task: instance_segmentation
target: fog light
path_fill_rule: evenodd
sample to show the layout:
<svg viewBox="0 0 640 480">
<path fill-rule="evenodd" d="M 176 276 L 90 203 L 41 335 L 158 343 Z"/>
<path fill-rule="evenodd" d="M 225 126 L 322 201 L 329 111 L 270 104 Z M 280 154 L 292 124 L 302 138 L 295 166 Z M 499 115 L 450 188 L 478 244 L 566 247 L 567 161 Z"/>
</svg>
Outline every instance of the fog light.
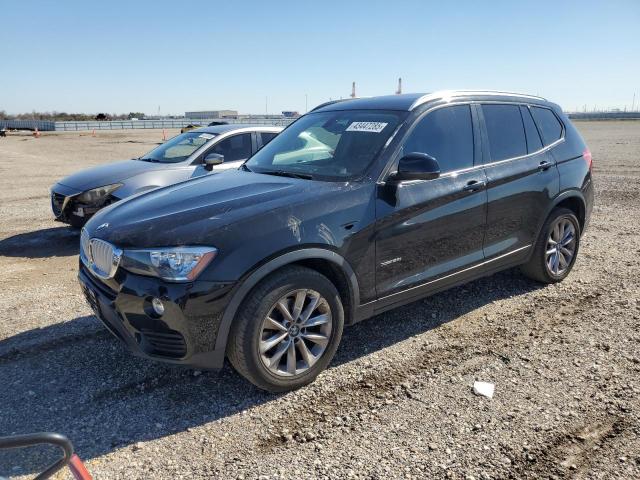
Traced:
<svg viewBox="0 0 640 480">
<path fill-rule="evenodd" d="M 154 297 L 151 303 L 154 311 L 157 315 L 161 315 L 164 313 L 165 309 L 162 300 L 156 297 Z"/>
</svg>

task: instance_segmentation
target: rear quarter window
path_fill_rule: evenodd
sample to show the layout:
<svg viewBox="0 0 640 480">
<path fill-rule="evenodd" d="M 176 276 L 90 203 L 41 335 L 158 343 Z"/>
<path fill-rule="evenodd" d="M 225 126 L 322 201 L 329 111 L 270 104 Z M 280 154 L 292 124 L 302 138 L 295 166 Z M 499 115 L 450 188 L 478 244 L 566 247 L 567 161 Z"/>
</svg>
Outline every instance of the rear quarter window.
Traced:
<svg viewBox="0 0 640 480">
<path fill-rule="evenodd" d="M 534 119 L 542 135 L 544 144 L 546 146 L 561 138 L 563 129 L 562 125 L 551 109 L 540 107 L 531 107 L 531 111 Z"/>
<path fill-rule="evenodd" d="M 260 132 L 262 143 L 263 146 L 269 143 L 274 138 L 278 135 L 278 133 L 268 132 Z"/>
</svg>

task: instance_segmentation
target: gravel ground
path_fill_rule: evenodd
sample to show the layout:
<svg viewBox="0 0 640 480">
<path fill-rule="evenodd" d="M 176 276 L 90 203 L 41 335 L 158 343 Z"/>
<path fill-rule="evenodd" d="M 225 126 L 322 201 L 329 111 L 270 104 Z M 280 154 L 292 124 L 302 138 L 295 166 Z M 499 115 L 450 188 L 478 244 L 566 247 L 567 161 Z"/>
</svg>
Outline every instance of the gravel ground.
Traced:
<svg viewBox="0 0 640 480">
<path fill-rule="evenodd" d="M 78 233 L 51 221 L 47 188 L 61 177 L 82 167 L 142 154 L 162 139 L 159 131 L 100 132 L 96 135 L 60 134 L 0 139 L 0 266 L 2 270 L 0 316 L 0 434 L 53 430 L 69 436 L 96 479 L 203 478 L 452 478 L 456 479 L 555 478 L 597 479 L 640 478 L 640 259 L 640 122 L 587 122 L 578 124 L 594 155 L 596 206 L 572 275 L 562 284 L 542 287 L 510 270 L 445 292 L 347 328 L 333 366 L 310 386 L 281 396 L 261 392 L 226 367 L 220 372 L 199 372 L 132 358 L 91 314 L 76 283 Z M 18 456 L 0 456 L 0 475 L 26 475 L 50 452 L 34 451 Z M 494 381 L 497 390 L 492 401 L 472 394 L 473 380 Z"/>
</svg>

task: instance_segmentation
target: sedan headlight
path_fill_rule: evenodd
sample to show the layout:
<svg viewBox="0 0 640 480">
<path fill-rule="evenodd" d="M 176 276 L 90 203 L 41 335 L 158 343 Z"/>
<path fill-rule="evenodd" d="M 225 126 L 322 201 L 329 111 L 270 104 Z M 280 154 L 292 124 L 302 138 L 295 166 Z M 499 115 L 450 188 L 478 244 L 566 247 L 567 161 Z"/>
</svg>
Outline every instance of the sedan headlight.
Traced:
<svg viewBox="0 0 640 480">
<path fill-rule="evenodd" d="M 80 202 L 87 203 L 93 203 L 107 196 L 112 193 L 123 185 L 122 183 L 114 183 L 116 184 L 107 185 L 95 188 L 87 191 L 79 195 L 77 198 Z"/>
<path fill-rule="evenodd" d="M 184 246 L 183 247 L 155 248 L 140 250 L 125 250 L 122 257 L 121 266 L 132 273 L 159 277 L 166 280 L 180 282 L 194 280 L 200 273 L 215 257 L 218 249 L 212 247 Z"/>
</svg>

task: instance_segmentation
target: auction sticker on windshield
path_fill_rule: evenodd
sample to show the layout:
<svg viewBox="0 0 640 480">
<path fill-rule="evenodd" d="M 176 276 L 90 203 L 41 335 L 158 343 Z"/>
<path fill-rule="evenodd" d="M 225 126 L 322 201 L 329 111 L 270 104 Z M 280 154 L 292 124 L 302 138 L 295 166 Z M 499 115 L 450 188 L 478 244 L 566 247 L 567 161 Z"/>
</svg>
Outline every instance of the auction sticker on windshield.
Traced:
<svg viewBox="0 0 640 480">
<path fill-rule="evenodd" d="M 357 132 L 362 132 L 379 133 L 389 124 L 382 122 L 352 122 L 346 130 L 346 131 Z"/>
</svg>

